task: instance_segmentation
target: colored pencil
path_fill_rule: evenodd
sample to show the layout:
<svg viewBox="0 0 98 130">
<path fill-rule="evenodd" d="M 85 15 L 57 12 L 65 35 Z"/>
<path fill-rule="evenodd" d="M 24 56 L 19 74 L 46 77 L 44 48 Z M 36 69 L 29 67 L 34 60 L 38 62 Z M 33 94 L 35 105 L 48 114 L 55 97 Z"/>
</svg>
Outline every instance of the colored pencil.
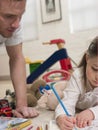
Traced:
<svg viewBox="0 0 98 130">
<path fill-rule="evenodd" d="M 62 107 L 67 116 L 71 116 L 70 115 L 67 110 L 65 106 L 60 98 L 53 85 L 52 83 L 51 88 L 53 91 L 58 100 Z M 75 128 L 74 126 L 75 130 L 77 130 L 76 126 Z"/>
</svg>

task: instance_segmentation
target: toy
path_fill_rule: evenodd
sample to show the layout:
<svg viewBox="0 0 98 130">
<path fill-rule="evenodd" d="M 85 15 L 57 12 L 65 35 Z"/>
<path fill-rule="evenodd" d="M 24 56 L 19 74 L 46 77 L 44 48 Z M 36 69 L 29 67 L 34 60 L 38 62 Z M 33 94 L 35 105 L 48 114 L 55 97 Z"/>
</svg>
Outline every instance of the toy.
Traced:
<svg viewBox="0 0 98 130">
<path fill-rule="evenodd" d="M 29 84 L 33 82 L 35 80 L 42 74 L 50 67 L 58 61 L 60 60 L 68 57 L 67 54 L 66 49 L 62 48 L 64 49 L 61 49 L 56 51 L 47 59 L 34 71 L 27 77 L 27 84 Z"/>
<path fill-rule="evenodd" d="M 56 84 L 55 85 L 56 90 L 60 97 L 61 98 L 63 98 L 63 90 L 65 89 L 67 81 L 69 80 L 71 75 L 68 71 L 64 70 L 55 70 L 48 72 L 41 77 L 48 83 L 47 85 L 45 85 L 47 86 L 43 88 L 42 92 L 44 93 L 42 97 L 38 100 L 38 105 L 41 107 L 47 107 L 52 110 L 54 110 L 56 107 L 58 103 L 58 101 L 53 92 L 52 90 L 51 92 L 51 86 L 52 84 Z M 53 74 L 56 74 L 56 79 L 54 79 Z M 50 89 L 45 90 L 47 89 L 44 89 L 48 86 L 48 88 L 50 88 Z M 62 75 L 57 75 L 60 74 Z M 48 84 L 50 84 L 50 87 L 49 85 Z"/>
<path fill-rule="evenodd" d="M 49 87 L 51 86 L 45 83 L 47 82 L 41 79 L 39 79 L 33 82 L 33 83 L 28 85 L 27 83 L 27 99 L 28 105 L 29 107 L 33 107 L 37 105 L 41 108 L 47 108 L 51 110 L 54 110 L 56 107 L 58 103 L 57 99 L 52 91 Z M 61 81 L 56 81 L 55 85 L 54 85 L 61 99 L 62 97 L 63 99 L 64 94 L 63 96 L 63 90 L 64 90 L 66 86 L 67 80 L 63 80 Z M 15 93 L 10 91 L 11 90 L 7 90 L 6 93 L 6 99 L 10 100 L 9 101 L 10 106 L 14 109 L 15 109 L 16 100 L 15 99 Z"/>
<path fill-rule="evenodd" d="M 39 79 L 33 82 L 33 83 L 28 85 L 27 83 L 27 99 L 28 105 L 29 107 L 33 107 L 37 105 L 41 108 L 47 108 L 51 110 L 55 110 L 56 106 L 58 105 L 58 101 L 51 89 L 50 87 L 51 86 L 45 83 L 47 82 L 41 79 Z M 64 95 L 63 94 L 63 90 L 65 89 L 66 85 L 66 84 L 68 80 L 64 80 L 60 81 L 56 81 L 54 85 L 58 94 L 59 94 L 60 98 L 62 99 Z M 15 109 L 15 103 L 16 105 L 15 97 L 15 93 L 10 91 L 11 90 L 7 90 L 6 93 L 7 94 L 6 99 L 10 100 L 9 101 L 10 106 L 14 109 Z"/>
<path fill-rule="evenodd" d="M 10 117 L 14 114 L 12 114 L 12 110 L 10 106 L 9 105 L 9 104 L 8 100 L 4 99 L 0 99 L 0 116 L 5 116 Z"/>
<path fill-rule="evenodd" d="M 5 95 L 4 99 L 8 100 L 9 104 L 9 106 L 13 109 L 15 109 L 16 101 L 15 96 L 15 92 L 10 92 L 12 91 L 8 89 L 7 91 L 6 89 L 6 97 Z"/>
<path fill-rule="evenodd" d="M 46 82 L 44 80 L 40 79 L 36 80 L 31 84 L 28 85 L 27 83 L 27 102 L 29 107 L 33 107 L 37 105 L 37 101 L 39 100 L 42 95 L 42 94 L 39 89 L 41 85 L 42 86 L 44 86 L 42 87 L 46 86 Z M 5 99 L 7 99 L 8 100 L 10 105 L 12 108 L 13 109 L 15 109 L 16 103 L 15 92 L 11 92 L 10 90 L 6 90 L 6 94 Z"/>
<path fill-rule="evenodd" d="M 60 66 L 62 70 L 66 70 L 67 71 L 72 70 L 72 67 L 70 59 L 67 53 L 67 51 L 65 47 L 64 48 L 65 41 L 62 39 L 57 39 L 53 40 L 49 41 L 51 42 L 46 42 L 43 44 L 56 44 L 57 45 L 59 50 L 56 51 L 47 59 L 40 65 L 39 66 L 36 70 L 31 73 L 27 78 L 27 84 L 29 84 L 33 82 L 35 80 L 43 73 L 54 64 L 58 61 L 60 62 Z"/>
<path fill-rule="evenodd" d="M 68 71 L 64 70 L 52 70 L 52 71 L 45 73 L 42 77 L 47 83 L 50 82 L 54 82 L 64 80 L 69 80 L 70 76 L 70 73 Z"/>
<path fill-rule="evenodd" d="M 67 53 L 67 49 L 66 51 L 67 57 L 63 58 L 65 59 L 60 59 L 59 63 L 60 62 L 61 69 L 66 70 L 67 71 L 72 69 L 72 67 L 70 59 Z M 61 39 L 54 39 L 49 42 L 42 43 L 44 44 L 48 44 L 53 45 L 51 44 L 56 44 L 59 50 L 64 48 L 65 40 Z"/>
<path fill-rule="evenodd" d="M 39 89 L 41 85 L 42 86 L 44 86 L 42 87 L 46 86 L 46 82 L 44 80 L 40 79 L 39 80 L 35 80 L 31 85 L 30 84 L 28 88 L 27 86 L 27 98 L 28 106 L 32 107 L 37 105 L 37 101 L 39 100 L 42 95 Z"/>
<path fill-rule="evenodd" d="M 31 73 L 40 66 L 43 62 L 43 60 L 39 60 L 32 62 L 27 56 L 25 59 L 25 63 L 29 65 L 29 67 L 30 73 Z"/>
<path fill-rule="evenodd" d="M 50 90 L 46 91 L 43 95 L 43 97 L 42 95 L 38 101 L 38 106 L 41 108 L 46 108 L 47 110 L 47 108 L 51 110 L 55 110 L 56 106 L 58 105 L 58 101 L 52 90 Z M 54 84 L 56 85 L 54 85 L 57 92 L 61 99 L 64 97 L 63 91 L 66 87 L 67 80 L 65 81 L 60 81 L 56 83 Z"/>
</svg>

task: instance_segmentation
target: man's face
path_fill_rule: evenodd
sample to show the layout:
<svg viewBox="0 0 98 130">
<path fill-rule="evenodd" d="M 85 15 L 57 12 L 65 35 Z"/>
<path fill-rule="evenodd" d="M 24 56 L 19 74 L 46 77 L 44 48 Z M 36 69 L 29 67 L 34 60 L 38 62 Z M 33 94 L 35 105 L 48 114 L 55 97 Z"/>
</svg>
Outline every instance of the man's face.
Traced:
<svg viewBox="0 0 98 130">
<path fill-rule="evenodd" d="M 7 38 L 12 36 L 13 32 L 19 27 L 19 25 L 22 15 L 23 14 L 25 10 L 26 0 L 19 1 L 11 0 L 0 0 L 0 34 L 5 37 Z"/>
</svg>

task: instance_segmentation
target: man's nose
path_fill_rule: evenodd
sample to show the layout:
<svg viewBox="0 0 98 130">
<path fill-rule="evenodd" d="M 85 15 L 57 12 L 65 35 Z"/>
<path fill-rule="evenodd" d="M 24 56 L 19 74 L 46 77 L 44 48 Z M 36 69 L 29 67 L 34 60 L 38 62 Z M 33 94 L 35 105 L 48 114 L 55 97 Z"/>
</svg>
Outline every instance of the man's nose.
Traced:
<svg viewBox="0 0 98 130">
<path fill-rule="evenodd" d="M 18 28 L 20 24 L 20 18 L 17 18 L 13 21 L 12 26 L 14 28 Z"/>
</svg>

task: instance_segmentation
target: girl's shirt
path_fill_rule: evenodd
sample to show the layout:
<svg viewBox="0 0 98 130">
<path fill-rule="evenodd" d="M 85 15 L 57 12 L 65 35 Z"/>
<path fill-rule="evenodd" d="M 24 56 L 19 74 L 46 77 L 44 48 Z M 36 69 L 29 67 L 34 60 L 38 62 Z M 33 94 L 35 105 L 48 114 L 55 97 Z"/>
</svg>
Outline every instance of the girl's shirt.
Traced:
<svg viewBox="0 0 98 130">
<path fill-rule="evenodd" d="M 84 81 L 83 72 L 82 68 L 77 68 L 73 73 L 70 80 L 67 85 L 64 91 L 64 98 L 62 100 L 65 106 L 69 113 L 69 114 L 74 116 L 76 112 L 77 108 L 79 110 L 84 110 L 89 108 L 94 114 L 96 120 L 97 118 L 98 120 L 98 87 L 94 89 L 92 89 L 92 88 L 89 84 L 88 82 L 86 87 L 84 84 Z M 56 109 L 55 112 L 55 116 L 56 118 L 60 115 L 65 113 L 60 104 L 59 104 Z"/>
</svg>

